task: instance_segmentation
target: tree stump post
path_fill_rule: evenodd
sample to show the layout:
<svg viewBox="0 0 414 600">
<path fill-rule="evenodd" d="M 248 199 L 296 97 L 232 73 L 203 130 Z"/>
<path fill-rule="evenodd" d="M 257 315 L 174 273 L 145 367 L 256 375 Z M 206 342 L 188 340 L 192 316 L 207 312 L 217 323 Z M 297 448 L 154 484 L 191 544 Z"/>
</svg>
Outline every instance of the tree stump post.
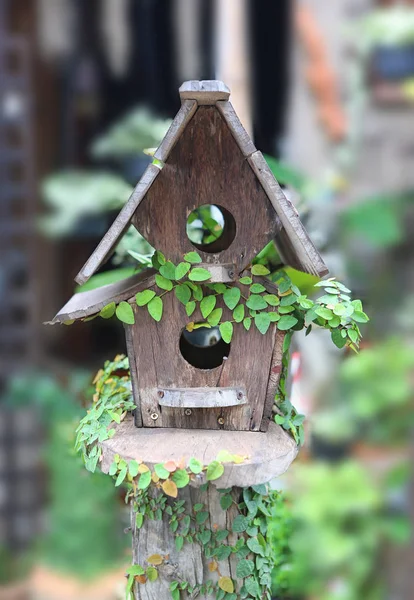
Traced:
<svg viewBox="0 0 414 600">
<path fill-rule="evenodd" d="M 134 588 L 135 598 L 141 600 L 185 600 L 193 598 L 204 600 L 211 597 L 211 591 L 222 593 L 225 600 L 238 600 L 241 587 L 246 583 L 236 568 L 242 559 L 247 571 L 256 561 L 257 555 L 245 541 L 260 538 L 260 534 L 248 530 L 254 520 L 246 518 L 247 510 L 239 511 L 239 505 L 248 494 L 256 494 L 253 490 L 245 492 L 247 488 L 260 486 L 285 472 L 297 454 L 297 446 L 290 436 L 276 424 L 271 424 L 267 433 L 168 429 L 151 430 L 135 428 L 132 417 L 117 425 L 114 437 L 102 443 L 102 471 L 108 472 L 115 456 L 127 462 L 134 460 L 154 471 L 155 465 L 169 462 L 182 464 L 194 456 L 207 466 L 214 461 L 221 450 L 245 457 L 241 464 L 223 463 L 224 471 L 220 478 L 207 483 L 205 470 L 193 477 L 189 485 L 179 490 L 176 498 L 167 497 L 157 486 L 152 485 L 146 490 L 145 506 L 151 506 L 151 517 L 137 518 L 140 511 L 139 503 L 132 506 L 131 517 L 133 552 L 133 564 L 141 566 L 146 572 L 141 577 L 137 576 Z M 239 553 L 235 550 L 237 543 L 245 546 Z M 183 518 L 187 516 L 191 524 L 187 527 Z"/>
</svg>

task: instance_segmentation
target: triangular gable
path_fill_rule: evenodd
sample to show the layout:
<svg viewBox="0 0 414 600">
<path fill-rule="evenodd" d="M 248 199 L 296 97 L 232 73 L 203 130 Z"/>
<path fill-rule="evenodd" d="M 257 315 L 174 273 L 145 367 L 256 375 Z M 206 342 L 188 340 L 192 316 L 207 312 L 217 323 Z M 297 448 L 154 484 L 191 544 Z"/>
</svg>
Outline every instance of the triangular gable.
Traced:
<svg viewBox="0 0 414 600">
<path fill-rule="evenodd" d="M 261 152 L 257 151 L 252 141 L 240 122 L 228 98 L 230 93 L 227 87 L 220 81 L 190 81 L 183 84 L 180 89 L 182 105 L 154 156 L 159 162 L 164 163 L 196 111 L 199 105 L 215 105 L 226 122 L 243 155 L 255 174 L 272 205 L 282 224 L 282 228 L 275 241 L 281 256 L 287 264 L 297 269 L 314 275 L 323 276 L 329 271 L 309 237 L 292 203 L 287 199 L 267 164 Z M 136 210 L 160 172 L 160 168 L 152 164 L 149 165 L 128 201 L 94 252 L 85 264 L 75 279 L 79 283 L 85 283 L 111 255 L 116 245 L 128 227 Z"/>
</svg>

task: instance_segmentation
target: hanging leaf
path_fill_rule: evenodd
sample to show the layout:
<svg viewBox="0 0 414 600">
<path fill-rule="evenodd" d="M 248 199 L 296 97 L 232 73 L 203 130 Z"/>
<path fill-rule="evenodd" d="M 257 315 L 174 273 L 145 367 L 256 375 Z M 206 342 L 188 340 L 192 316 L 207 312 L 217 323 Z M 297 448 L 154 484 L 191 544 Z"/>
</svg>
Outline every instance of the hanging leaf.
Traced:
<svg viewBox="0 0 414 600">
<path fill-rule="evenodd" d="M 148 471 L 141 474 L 139 480 L 138 485 L 138 489 L 143 490 L 144 490 L 148 488 L 151 482 L 151 473 L 148 469 Z"/>
<path fill-rule="evenodd" d="M 178 496 L 178 490 L 177 486 L 174 482 L 169 479 L 162 483 L 162 488 L 165 494 L 168 496 L 175 498 Z"/>
<path fill-rule="evenodd" d="M 173 473 L 177 468 L 175 461 L 171 460 L 168 461 L 164 463 L 164 468 L 170 472 L 171 473 Z"/>
<path fill-rule="evenodd" d="M 221 336 L 224 342 L 229 343 L 230 343 L 233 335 L 233 325 L 231 322 L 227 321 L 225 322 L 220 324 L 219 328 Z"/>
<path fill-rule="evenodd" d="M 191 270 L 189 274 L 189 279 L 192 281 L 206 281 L 211 278 L 211 275 L 209 271 L 204 268 L 197 267 L 192 269 Z"/>
<path fill-rule="evenodd" d="M 163 265 L 161 266 L 159 270 L 161 275 L 165 277 L 166 279 L 171 280 L 175 280 L 175 273 L 176 269 L 174 264 L 170 261 L 168 261 Z"/>
<path fill-rule="evenodd" d="M 175 279 L 178 280 L 182 279 L 188 272 L 190 270 L 191 266 L 188 262 L 182 262 L 177 265 L 177 266 L 175 270 Z"/>
<path fill-rule="evenodd" d="M 266 289 L 262 284 L 254 283 L 250 288 L 250 292 L 255 294 L 259 294 L 266 291 Z"/>
<path fill-rule="evenodd" d="M 254 317 L 256 327 L 263 335 L 268 331 L 271 321 L 269 313 L 263 312 L 262 312 L 257 315 Z"/>
<path fill-rule="evenodd" d="M 116 307 L 116 315 L 119 320 L 127 324 L 131 325 L 135 323 L 134 313 L 132 307 L 128 302 L 123 301 Z"/>
<path fill-rule="evenodd" d="M 121 469 L 116 480 L 115 487 L 117 487 L 121 485 L 125 479 L 127 474 L 127 467 L 125 467 Z"/>
<path fill-rule="evenodd" d="M 179 284 L 175 289 L 175 294 L 178 300 L 184 305 L 185 305 L 190 301 L 191 295 L 191 291 L 189 287 L 188 286 L 184 284 Z"/>
<path fill-rule="evenodd" d="M 168 479 L 170 473 L 167 469 L 166 471 L 165 467 L 160 463 L 156 464 L 155 463 L 154 470 L 156 474 L 157 474 L 160 479 Z"/>
<path fill-rule="evenodd" d="M 318 307 L 315 309 L 315 313 L 319 316 L 327 320 L 329 320 L 333 318 L 333 313 L 330 309 L 322 307 Z"/>
<path fill-rule="evenodd" d="M 341 330 L 339 329 L 334 329 L 331 333 L 331 338 L 334 344 L 340 349 L 342 349 L 346 344 L 346 338 L 343 338 L 341 334 Z"/>
<path fill-rule="evenodd" d="M 223 310 L 222 308 L 217 308 L 212 311 L 207 320 L 209 324 L 213 327 L 217 326 L 220 321 L 222 316 Z"/>
<path fill-rule="evenodd" d="M 263 297 L 260 295 L 252 294 L 248 299 L 246 303 L 247 307 L 253 310 L 261 310 L 267 308 L 267 304 Z"/>
<path fill-rule="evenodd" d="M 227 288 L 225 284 L 221 283 L 214 283 L 213 286 L 214 291 L 221 295 L 225 292 Z"/>
<path fill-rule="evenodd" d="M 154 298 L 156 294 L 153 290 L 145 290 L 143 291 L 138 293 L 135 297 L 137 306 L 141 307 L 144 306 Z"/>
<path fill-rule="evenodd" d="M 138 474 L 139 465 L 137 461 L 136 460 L 132 460 L 129 462 L 128 469 L 129 473 L 133 478 L 137 476 Z"/>
<path fill-rule="evenodd" d="M 189 252 L 184 255 L 184 260 L 192 264 L 197 264 L 202 262 L 202 260 L 200 256 L 197 252 L 193 251 L 191 252 Z"/>
<path fill-rule="evenodd" d="M 369 321 L 369 317 L 362 311 L 356 310 L 355 311 L 353 314 L 353 320 L 357 322 L 366 323 Z"/>
<path fill-rule="evenodd" d="M 218 583 L 219 588 L 223 590 L 224 592 L 232 594 L 234 591 L 234 585 L 232 579 L 228 577 L 220 577 Z"/>
<path fill-rule="evenodd" d="M 241 323 L 239 322 L 243 321 L 245 313 L 245 308 L 243 304 L 240 304 L 234 309 L 233 314 L 233 318 L 236 322 L 237 323 Z"/>
<path fill-rule="evenodd" d="M 200 308 L 203 318 L 207 318 L 216 306 L 216 296 L 211 295 L 209 296 L 204 297 L 200 304 Z"/>
<path fill-rule="evenodd" d="M 163 302 L 161 297 L 157 296 L 156 296 L 148 303 L 147 308 L 150 315 L 154 320 L 158 322 L 161 320 L 163 312 Z"/>
<path fill-rule="evenodd" d="M 203 470 L 203 466 L 202 462 L 197 459 L 192 457 L 189 461 L 188 465 L 190 470 L 195 474 L 199 474 Z"/>
<path fill-rule="evenodd" d="M 178 489 L 179 488 L 183 488 L 187 486 L 189 482 L 189 476 L 186 470 L 184 469 L 179 469 L 173 473 L 172 478 Z"/>
<path fill-rule="evenodd" d="M 285 331 L 292 328 L 293 327 L 298 323 L 298 319 L 297 318 L 292 316 L 293 315 L 283 315 L 278 322 L 277 328 L 281 331 Z"/>
<path fill-rule="evenodd" d="M 278 306 L 280 303 L 279 297 L 274 294 L 267 294 L 263 296 L 263 297 L 267 304 L 273 307 Z"/>
<path fill-rule="evenodd" d="M 155 567 L 151 566 L 146 569 L 146 575 L 149 581 L 151 582 L 155 582 L 158 578 L 158 571 Z"/>
<path fill-rule="evenodd" d="M 111 318 L 114 315 L 116 310 L 116 306 L 115 302 L 111 302 L 111 303 L 102 308 L 99 314 L 102 318 L 107 319 Z"/>
<path fill-rule="evenodd" d="M 226 288 L 226 290 L 223 295 L 223 300 L 227 307 L 231 310 L 232 310 L 236 307 L 239 302 L 241 296 L 241 292 L 239 288 L 237 287 L 229 287 L 231 288 Z"/>
<path fill-rule="evenodd" d="M 250 277 L 245 276 L 240 279 L 239 282 L 244 285 L 248 285 L 252 284 L 252 278 Z"/>
<path fill-rule="evenodd" d="M 186 302 L 185 307 L 186 313 L 189 318 L 192 315 L 196 308 L 196 303 L 193 301 L 191 301 L 187 303 Z"/>
<path fill-rule="evenodd" d="M 183 548 L 184 542 L 184 537 L 179 535 L 175 539 L 175 545 L 178 552 Z"/>
<path fill-rule="evenodd" d="M 269 313 L 270 322 L 276 322 L 280 320 L 280 315 L 276 312 L 269 312 L 268 315 Z"/>
<path fill-rule="evenodd" d="M 237 578 L 243 579 L 251 575 L 254 571 L 254 562 L 251 560 L 243 559 L 238 562 L 236 569 L 236 574 Z"/>
<path fill-rule="evenodd" d="M 234 520 L 232 526 L 232 531 L 235 533 L 241 533 L 245 531 L 249 525 L 250 521 L 248 516 L 238 515 Z"/>
<path fill-rule="evenodd" d="M 156 283 L 159 288 L 167 291 L 171 291 L 173 287 L 173 285 L 172 281 L 166 278 L 160 274 L 156 274 L 155 277 Z"/>
<path fill-rule="evenodd" d="M 166 259 L 163 253 L 157 250 L 156 250 L 152 257 L 152 263 L 154 267 L 157 271 L 160 267 L 166 263 Z"/>
<path fill-rule="evenodd" d="M 208 465 L 206 475 L 207 481 L 212 481 L 217 479 L 223 475 L 224 471 L 224 467 L 220 462 L 216 461 L 213 461 Z"/>
<path fill-rule="evenodd" d="M 251 318 L 248 317 L 243 320 L 243 325 L 246 330 L 246 331 L 250 331 L 249 330 L 251 326 Z"/>
<path fill-rule="evenodd" d="M 232 496 L 229 494 L 225 494 L 221 496 L 220 501 L 221 508 L 224 510 L 228 510 L 232 504 L 233 502 Z"/>
<path fill-rule="evenodd" d="M 203 298 L 203 291 L 200 285 L 196 285 L 196 286 L 193 290 L 193 295 L 195 300 L 197 301 L 201 301 Z"/>
<path fill-rule="evenodd" d="M 257 264 L 255 265 L 253 265 L 251 269 L 252 274 L 258 276 L 264 276 L 270 274 L 270 272 L 268 268 L 263 265 Z"/>
</svg>

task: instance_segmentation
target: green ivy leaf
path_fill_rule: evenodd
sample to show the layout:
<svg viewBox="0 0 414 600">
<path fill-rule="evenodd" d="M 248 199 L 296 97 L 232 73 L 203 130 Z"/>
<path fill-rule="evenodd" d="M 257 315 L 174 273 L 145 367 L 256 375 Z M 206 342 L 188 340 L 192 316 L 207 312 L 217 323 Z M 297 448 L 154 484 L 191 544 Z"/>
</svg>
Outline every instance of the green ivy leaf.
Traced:
<svg viewBox="0 0 414 600">
<path fill-rule="evenodd" d="M 193 295 L 195 300 L 197 301 L 201 301 L 203 298 L 203 291 L 201 286 L 200 285 L 196 285 L 195 289 L 193 289 Z"/>
<path fill-rule="evenodd" d="M 153 290 L 145 290 L 143 291 L 138 293 L 135 297 L 137 306 L 141 307 L 144 306 L 154 298 L 156 294 Z"/>
<path fill-rule="evenodd" d="M 133 478 L 137 476 L 138 474 L 139 465 L 137 461 L 136 460 L 132 460 L 129 462 L 128 469 L 129 473 Z"/>
<path fill-rule="evenodd" d="M 146 575 L 149 581 L 151 582 L 155 582 L 158 578 L 158 571 L 155 567 L 151 566 L 149 566 L 146 570 Z"/>
<path fill-rule="evenodd" d="M 292 293 L 282 297 L 280 302 L 281 306 L 291 306 L 297 302 L 297 297 Z"/>
<path fill-rule="evenodd" d="M 280 299 L 274 294 L 267 294 L 263 296 L 263 297 L 267 304 L 273 307 L 278 306 L 280 303 Z"/>
<path fill-rule="evenodd" d="M 160 274 L 156 274 L 155 277 L 156 283 L 159 288 L 167 291 L 171 291 L 173 289 L 173 285 L 172 281 L 166 278 Z"/>
<path fill-rule="evenodd" d="M 266 289 L 262 284 L 254 283 L 250 288 L 250 292 L 255 294 L 259 294 L 266 291 Z"/>
<path fill-rule="evenodd" d="M 135 319 L 134 314 L 132 307 L 128 302 L 123 301 L 116 307 L 116 315 L 119 320 L 127 324 L 131 325 L 135 323 Z"/>
<path fill-rule="evenodd" d="M 225 494 L 221 496 L 220 501 L 220 505 L 223 510 L 228 510 L 232 504 L 233 502 L 232 496 L 229 494 Z"/>
<path fill-rule="evenodd" d="M 161 297 L 157 296 L 156 296 L 148 303 L 147 308 L 150 315 L 154 320 L 158 322 L 161 320 L 163 312 L 163 302 Z"/>
<path fill-rule="evenodd" d="M 244 584 L 247 592 L 248 592 L 248 594 L 254 598 L 260 598 L 260 588 L 258 582 L 252 577 L 250 577 L 246 579 Z"/>
<path fill-rule="evenodd" d="M 257 264 L 255 265 L 253 265 L 251 269 L 252 274 L 256 276 L 265 276 L 270 274 L 270 272 L 268 268 L 263 265 Z"/>
<path fill-rule="evenodd" d="M 192 264 L 197 264 L 202 262 L 202 260 L 200 256 L 197 252 L 193 251 L 191 252 L 189 252 L 184 255 L 184 260 Z"/>
<path fill-rule="evenodd" d="M 227 530 L 218 530 L 215 535 L 215 538 L 217 542 L 221 542 L 225 540 L 228 536 L 229 535 L 229 531 Z M 227 510 L 226 508 L 225 510 Z"/>
<path fill-rule="evenodd" d="M 202 462 L 197 459 L 192 457 L 189 461 L 188 466 L 191 471 L 195 474 L 199 474 L 203 470 L 203 466 Z"/>
<path fill-rule="evenodd" d="M 181 284 L 176 287 L 175 288 L 175 294 L 178 300 L 184 305 L 186 305 L 190 300 L 191 296 L 191 292 L 190 288 L 186 285 L 185 284 Z"/>
<path fill-rule="evenodd" d="M 185 308 L 187 316 L 189 316 L 190 317 L 194 312 L 196 308 L 196 303 L 193 301 L 189 301 L 191 302 L 186 303 Z"/>
<path fill-rule="evenodd" d="M 250 551 L 261 556 L 265 556 L 264 549 L 262 546 L 256 538 L 249 538 L 246 543 Z"/>
<path fill-rule="evenodd" d="M 334 344 L 340 349 L 342 349 L 346 344 L 346 338 L 343 338 L 340 329 L 334 329 L 331 333 L 331 338 Z"/>
<path fill-rule="evenodd" d="M 231 554 L 232 554 L 232 550 L 231 547 L 223 544 L 223 545 L 219 546 L 215 551 L 215 555 L 218 560 L 220 561 L 228 559 Z"/>
<path fill-rule="evenodd" d="M 240 533 L 244 532 L 248 528 L 250 520 L 247 516 L 239 515 L 233 520 L 232 531 L 235 533 Z"/>
<path fill-rule="evenodd" d="M 217 326 L 220 321 L 222 316 L 223 310 L 222 308 L 217 308 L 212 311 L 207 320 L 209 324 L 213 327 Z"/>
<path fill-rule="evenodd" d="M 200 304 L 200 308 L 203 318 L 207 318 L 216 306 L 216 296 L 212 295 L 208 296 L 205 296 L 201 302 Z"/>
<path fill-rule="evenodd" d="M 140 513 L 137 513 L 136 516 L 136 525 L 137 529 L 140 529 L 142 527 L 144 520 L 144 515 Z"/>
<path fill-rule="evenodd" d="M 248 317 L 243 320 L 243 325 L 246 330 L 246 331 L 250 331 L 249 330 L 251 326 L 251 318 Z"/>
<path fill-rule="evenodd" d="M 270 322 L 276 322 L 280 320 L 280 315 L 276 312 L 269 312 L 268 315 L 269 313 Z"/>
<path fill-rule="evenodd" d="M 239 301 L 241 296 L 241 292 L 239 288 L 237 287 L 230 287 L 228 288 L 227 288 L 223 295 L 223 300 L 227 307 L 231 310 L 233 310 L 237 305 Z"/>
<path fill-rule="evenodd" d="M 138 484 L 138 489 L 143 490 L 147 489 L 149 486 L 151 482 L 151 471 L 147 471 L 143 473 L 140 476 Z"/>
<path fill-rule="evenodd" d="M 184 537 L 182 536 L 177 536 L 175 539 L 175 544 L 177 551 L 181 551 L 182 547 L 183 549 L 184 541 Z"/>
<path fill-rule="evenodd" d="M 327 320 L 329 320 L 333 318 L 333 313 L 330 309 L 322 307 L 318 307 L 315 309 L 315 313 L 319 316 Z"/>
<path fill-rule="evenodd" d="M 219 327 L 220 333 L 223 340 L 225 342 L 229 344 L 231 342 L 233 334 L 233 325 L 231 322 L 227 321 L 222 323 L 221 323 Z"/>
<path fill-rule="evenodd" d="M 117 487 L 121 485 L 125 479 L 127 474 L 127 467 L 125 467 L 121 469 L 119 473 L 115 483 L 115 487 Z"/>
<path fill-rule="evenodd" d="M 285 315 L 280 318 L 280 319 L 277 326 L 279 330 L 284 331 L 290 329 L 295 326 L 298 322 L 298 318 L 291 316 L 293 315 Z"/>
<path fill-rule="evenodd" d="M 243 579 L 251 575 L 254 571 L 255 566 L 253 561 L 245 559 L 238 561 L 238 563 L 236 569 L 236 574 L 237 578 Z"/>
<path fill-rule="evenodd" d="M 260 332 L 263 335 L 268 331 L 271 321 L 269 313 L 265 312 L 262 312 L 257 315 L 254 317 L 256 327 Z"/>
<path fill-rule="evenodd" d="M 117 463 L 114 461 L 111 465 L 108 473 L 110 476 L 114 476 L 117 473 L 118 467 Z"/>
<path fill-rule="evenodd" d="M 178 280 L 182 279 L 188 272 L 190 270 L 191 266 L 188 262 L 180 262 L 175 269 L 175 279 Z"/>
<path fill-rule="evenodd" d="M 205 511 L 201 511 L 196 513 L 196 520 L 197 524 L 201 524 L 200 525 L 206 522 L 209 517 L 209 512 Z"/>
<path fill-rule="evenodd" d="M 350 340 L 355 344 L 358 342 L 359 338 L 358 332 L 356 330 L 352 329 L 348 329 L 347 333 Z"/>
<path fill-rule="evenodd" d="M 356 309 L 352 316 L 354 321 L 363 323 L 367 323 L 369 320 L 369 318 L 363 311 L 357 310 Z"/>
<path fill-rule="evenodd" d="M 247 276 L 240 278 L 239 282 L 244 285 L 248 285 L 252 284 L 252 278 Z"/>
<path fill-rule="evenodd" d="M 206 477 L 207 481 L 212 481 L 217 479 L 223 475 L 224 471 L 224 467 L 220 462 L 216 461 L 212 461 L 208 466 L 207 468 Z"/>
<path fill-rule="evenodd" d="M 157 250 L 156 250 L 152 257 L 152 263 L 154 268 L 158 270 L 160 267 L 166 263 L 166 259 L 163 253 Z"/>
<path fill-rule="evenodd" d="M 189 476 L 186 470 L 184 469 L 178 469 L 173 473 L 172 478 L 172 479 L 177 486 L 177 488 L 183 488 L 187 486 L 190 480 Z"/>
<path fill-rule="evenodd" d="M 234 309 L 233 314 L 233 319 L 237 322 L 235 323 L 239 323 L 243 321 L 245 313 L 245 308 L 243 304 L 240 304 Z"/>
<path fill-rule="evenodd" d="M 209 271 L 204 268 L 197 267 L 192 269 L 191 270 L 189 274 L 189 279 L 192 281 L 206 281 L 211 278 L 211 275 Z"/>
<path fill-rule="evenodd" d="M 161 266 L 159 270 L 161 275 L 167 279 L 170 280 L 175 280 L 175 273 L 176 269 L 175 265 L 170 261 L 168 261 L 163 265 Z"/>
<path fill-rule="evenodd" d="M 334 314 L 338 316 L 343 316 L 346 312 L 346 306 L 344 305 L 345 304 L 339 303 L 335 305 L 333 309 Z M 319 309 L 316 309 L 316 313 L 317 311 Z"/>
<path fill-rule="evenodd" d="M 169 478 L 170 472 L 166 469 L 162 463 L 158 463 L 154 465 L 154 470 L 156 474 L 159 478 L 164 480 Z"/>
<path fill-rule="evenodd" d="M 102 308 L 99 314 L 102 318 L 107 319 L 111 318 L 114 315 L 116 310 L 116 306 L 115 302 L 111 302 L 111 303 Z"/>
<path fill-rule="evenodd" d="M 216 293 L 223 295 L 227 288 L 225 284 L 221 283 L 215 283 L 214 285 L 213 283 L 213 288 Z"/>
<path fill-rule="evenodd" d="M 251 309 L 252 310 L 261 310 L 267 308 L 267 304 L 263 297 L 260 295 L 252 294 L 248 299 L 246 303 L 247 307 Z"/>
</svg>

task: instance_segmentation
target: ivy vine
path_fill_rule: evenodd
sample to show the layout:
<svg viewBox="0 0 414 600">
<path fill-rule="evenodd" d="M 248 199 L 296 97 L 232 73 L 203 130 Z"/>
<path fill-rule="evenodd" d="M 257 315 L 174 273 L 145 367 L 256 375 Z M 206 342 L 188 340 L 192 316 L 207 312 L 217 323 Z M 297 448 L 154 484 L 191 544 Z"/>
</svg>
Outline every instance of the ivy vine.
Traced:
<svg viewBox="0 0 414 600">
<path fill-rule="evenodd" d="M 155 277 L 155 286 L 158 291 L 147 289 L 137 293 L 134 300 L 138 307 L 145 308 L 155 321 L 161 321 L 163 314 L 163 297 L 169 293 L 174 293 L 178 301 L 185 305 L 186 315 L 191 318 L 198 306 L 204 321 L 187 323 L 186 328 L 190 332 L 198 328 L 219 327 L 222 339 L 227 343 L 231 342 L 235 325 L 241 325 L 248 331 L 253 324 L 264 336 L 272 324 L 276 324 L 279 331 L 298 331 L 305 328 L 307 335 L 315 325 L 331 331 L 332 342 L 340 349 L 346 345 L 357 352 L 361 340 L 360 323 L 366 323 L 369 319 L 363 310 L 362 301 L 350 299 L 350 290 L 334 278 L 318 282 L 315 288 L 323 288 L 324 294 L 315 300 L 301 293 L 284 271 L 279 271 L 276 276 L 274 293 L 268 293 L 270 272 L 264 265 L 258 264 L 251 265 L 236 283 L 208 283 L 211 275 L 207 269 L 195 266 L 203 261 L 197 251 L 184 254 L 183 261 L 176 266 L 157 250 L 152 257 L 152 265 L 158 271 Z M 135 316 L 130 302 L 123 301 L 118 304 L 111 302 L 98 313 L 83 319 L 88 321 L 99 316 L 105 319 L 115 316 L 124 323 L 131 325 L 135 323 Z M 218 297 L 222 297 L 224 304 L 231 312 L 232 318 L 223 320 L 223 309 L 217 306 Z M 74 321 L 65 321 L 68 325 Z"/>
</svg>

